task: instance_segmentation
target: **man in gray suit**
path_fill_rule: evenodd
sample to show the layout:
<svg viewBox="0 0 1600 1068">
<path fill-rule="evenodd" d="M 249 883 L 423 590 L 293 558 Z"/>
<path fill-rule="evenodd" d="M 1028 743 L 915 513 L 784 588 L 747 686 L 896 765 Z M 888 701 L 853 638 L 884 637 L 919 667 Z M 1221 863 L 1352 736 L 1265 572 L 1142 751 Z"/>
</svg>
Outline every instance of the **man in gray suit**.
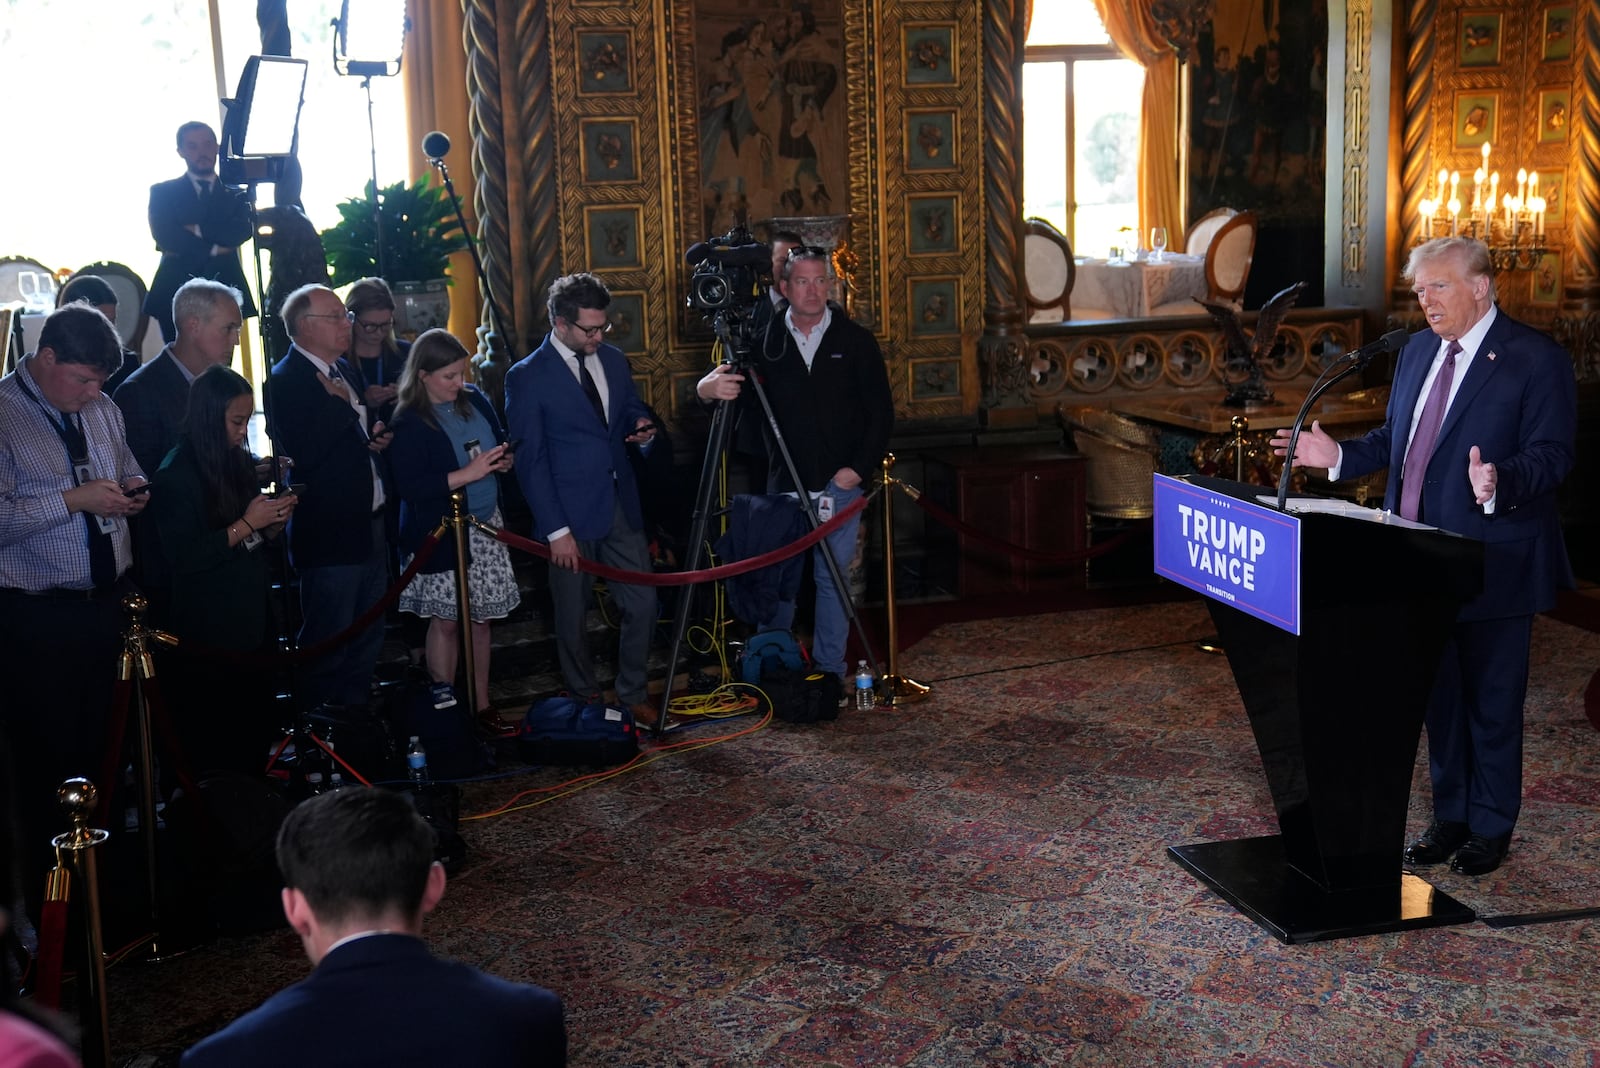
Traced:
<svg viewBox="0 0 1600 1068">
<path fill-rule="evenodd" d="M 183 284 L 174 296 L 172 312 L 178 335 L 157 357 L 134 372 L 116 390 L 112 397 L 123 414 L 129 445 L 144 472 L 154 475 L 167 453 L 175 445 L 187 410 L 189 388 L 194 378 L 211 366 L 231 364 L 241 331 L 241 293 L 229 285 L 198 277 Z"/>
</svg>

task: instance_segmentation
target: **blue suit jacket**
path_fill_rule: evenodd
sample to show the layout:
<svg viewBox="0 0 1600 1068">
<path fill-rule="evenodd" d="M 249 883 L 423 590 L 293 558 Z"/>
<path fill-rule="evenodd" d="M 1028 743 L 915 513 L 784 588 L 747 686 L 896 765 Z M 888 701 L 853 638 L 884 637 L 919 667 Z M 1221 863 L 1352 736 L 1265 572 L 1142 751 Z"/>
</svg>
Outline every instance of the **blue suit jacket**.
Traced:
<svg viewBox="0 0 1600 1068">
<path fill-rule="evenodd" d="M 190 384 L 168 346 L 155 359 L 139 368 L 120 385 L 112 397 L 123 413 L 128 444 L 144 471 L 155 472 L 177 441 L 187 413 Z"/>
<path fill-rule="evenodd" d="M 1573 465 L 1577 391 L 1570 357 L 1553 339 L 1499 311 L 1448 410 L 1424 478 L 1421 515 L 1425 523 L 1485 542 L 1484 590 L 1462 609 L 1463 621 L 1530 615 L 1552 607 L 1557 589 L 1574 585 L 1557 513 L 1556 489 Z M 1384 507 L 1397 509 L 1403 465 L 1413 413 L 1441 339 L 1429 329 L 1413 334 L 1398 358 L 1385 424 L 1358 439 L 1343 442 L 1342 479 L 1385 468 L 1390 472 Z M 1497 471 L 1495 511 L 1489 515 L 1476 503 L 1468 475 L 1469 452 L 1474 444 Z"/>
<path fill-rule="evenodd" d="M 294 460 L 293 482 L 305 485 L 288 526 L 289 550 L 295 568 L 359 564 L 367 560 L 372 548 L 373 455 L 368 448 L 368 437 L 354 408 L 327 392 L 318 379 L 316 366 L 294 346 L 290 352 L 274 366 L 265 392 L 269 432 L 281 452 Z"/>
<path fill-rule="evenodd" d="M 566 1039 L 561 1002 L 556 994 L 536 986 L 513 983 L 459 963 L 434 958 L 420 939 L 396 933 L 359 938 L 328 953 L 308 978 L 284 990 L 183 1054 L 182 1068 L 277 1068 L 292 1064 L 337 1064 L 349 1068 L 407 1065 L 471 1065 L 475 1068 L 531 1068 L 566 1064 Z"/>
<path fill-rule="evenodd" d="M 547 337 L 539 349 L 509 369 L 504 385 L 508 438 L 520 443 L 515 469 L 534 518 L 533 533 L 541 539 L 566 526 L 580 542 L 596 540 L 609 534 L 617 501 L 634 529 L 644 528 L 635 476 L 627 456 L 625 438 L 632 433 L 639 418 L 650 416 L 634 387 L 626 357 L 614 346 L 602 345 L 597 355 L 609 389 L 609 425 L 602 426 L 578 381 Z"/>
</svg>

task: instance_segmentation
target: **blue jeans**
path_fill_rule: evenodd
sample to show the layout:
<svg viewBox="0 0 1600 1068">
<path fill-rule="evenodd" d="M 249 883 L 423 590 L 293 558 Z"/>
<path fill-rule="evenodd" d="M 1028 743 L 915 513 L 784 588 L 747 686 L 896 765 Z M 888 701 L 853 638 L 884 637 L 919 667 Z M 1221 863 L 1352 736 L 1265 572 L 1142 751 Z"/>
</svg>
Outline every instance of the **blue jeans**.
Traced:
<svg viewBox="0 0 1600 1068">
<path fill-rule="evenodd" d="M 837 674 L 843 679 L 847 673 L 845 654 L 849 635 L 849 625 L 845 602 L 849 595 L 849 569 L 855 550 L 861 515 L 857 513 L 826 538 L 813 550 L 816 593 L 812 642 L 812 661 L 816 669 Z M 823 493 L 833 498 L 835 516 L 864 495 L 861 485 L 849 490 L 840 489 L 830 480 Z M 768 627 L 775 629 L 791 629 L 796 607 L 794 601 L 781 602 Z M 830 550 L 846 585 L 842 590 L 837 589 L 823 553 L 824 544 Z"/>
</svg>

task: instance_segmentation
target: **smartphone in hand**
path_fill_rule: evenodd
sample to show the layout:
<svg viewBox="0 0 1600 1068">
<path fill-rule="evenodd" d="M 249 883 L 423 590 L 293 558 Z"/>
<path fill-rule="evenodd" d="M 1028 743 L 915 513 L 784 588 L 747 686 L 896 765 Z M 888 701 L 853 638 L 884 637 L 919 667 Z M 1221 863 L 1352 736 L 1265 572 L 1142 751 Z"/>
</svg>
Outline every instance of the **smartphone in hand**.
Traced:
<svg viewBox="0 0 1600 1068">
<path fill-rule="evenodd" d="M 128 498 L 132 498 L 148 492 L 153 487 L 153 482 L 147 481 L 136 486 L 124 490 L 123 495 Z"/>
</svg>

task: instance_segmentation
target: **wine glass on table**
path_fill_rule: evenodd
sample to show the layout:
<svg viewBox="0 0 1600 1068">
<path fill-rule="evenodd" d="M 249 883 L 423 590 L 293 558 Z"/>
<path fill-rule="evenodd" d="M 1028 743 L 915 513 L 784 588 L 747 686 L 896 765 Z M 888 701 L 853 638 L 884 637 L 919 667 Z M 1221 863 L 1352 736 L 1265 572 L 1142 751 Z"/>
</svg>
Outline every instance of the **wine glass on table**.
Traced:
<svg viewBox="0 0 1600 1068">
<path fill-rule="evenodd" d="M 1164 253 L 1168 240 L 1167 228 L 1158 226 L 1152 228 L 1150 233 L 1151 261 L 1159 263 L 1164 260 Z"/>
</svg>

